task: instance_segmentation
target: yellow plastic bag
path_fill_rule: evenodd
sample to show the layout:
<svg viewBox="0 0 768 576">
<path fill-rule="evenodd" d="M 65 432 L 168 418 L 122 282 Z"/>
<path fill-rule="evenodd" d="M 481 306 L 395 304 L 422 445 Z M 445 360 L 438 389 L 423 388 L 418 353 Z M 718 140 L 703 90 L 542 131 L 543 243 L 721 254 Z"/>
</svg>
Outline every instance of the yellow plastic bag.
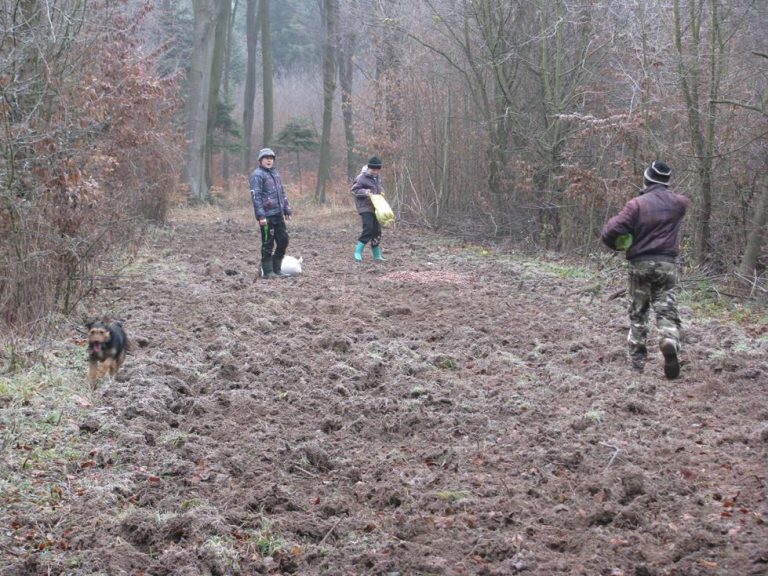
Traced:
<svg viewBox="0 0 768 576">
<path fill-rule="evenodd" d="M 370 197 L 372 203 L 374 207 L 376 218 L 382 226 L 387 226 L 395 220 L 395 216 L 385 197 L 379 194 L 372 194 Z"/>
</svg>

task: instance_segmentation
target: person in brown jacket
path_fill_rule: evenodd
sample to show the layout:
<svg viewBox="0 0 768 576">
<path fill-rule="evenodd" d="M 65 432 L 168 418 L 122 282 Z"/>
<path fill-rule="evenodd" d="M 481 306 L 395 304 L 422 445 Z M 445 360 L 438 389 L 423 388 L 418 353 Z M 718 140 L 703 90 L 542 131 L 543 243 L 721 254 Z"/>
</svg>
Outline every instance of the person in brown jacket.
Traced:
<svg viewBox="0 0 768 576">
<path fill-rule="evenodd" d="M 659 347 L 664 358 L 664 374 L 669 379 L 678 378 L 680 371 L 680 330 L 681 324 L 677 304 L 679 281 L 676 261 L 679 251 L 682 221 L 689 205 L 687 198 L 669 189 L 671 169 L 665 162 L 656 160 L 644 172 L 645 187 L 639 196 L 628 201 L 621 211 L 607 222 L 601 233 L 601 241 L 613 250 L 626 250 L 626 258 L 629 264 L 630 329 L 628 339 L 629 353 L 633 369 L 642 372 L 645 366 L 647 355 L 647 338 L 649 330 L 649 314 L 652 306 L 656 316 L 656 324 L 660 332 Z"/>
</svg>

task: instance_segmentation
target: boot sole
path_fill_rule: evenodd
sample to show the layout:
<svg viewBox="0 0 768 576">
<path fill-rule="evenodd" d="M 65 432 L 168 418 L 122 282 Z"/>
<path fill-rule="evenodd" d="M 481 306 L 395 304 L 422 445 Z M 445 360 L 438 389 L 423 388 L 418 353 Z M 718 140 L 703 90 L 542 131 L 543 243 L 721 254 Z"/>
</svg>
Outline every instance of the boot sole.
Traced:
<svg viewBox="0 0 768 576">
<path fill-rule="evenodd" d="M 662 343 L 660 348 L 664 358 L 664 369 L 665 377 L 670 380 L 675 379 L 680 375 L 680 366 L 675 345 L 672 341 L 667 340 Z"/>
</svg>

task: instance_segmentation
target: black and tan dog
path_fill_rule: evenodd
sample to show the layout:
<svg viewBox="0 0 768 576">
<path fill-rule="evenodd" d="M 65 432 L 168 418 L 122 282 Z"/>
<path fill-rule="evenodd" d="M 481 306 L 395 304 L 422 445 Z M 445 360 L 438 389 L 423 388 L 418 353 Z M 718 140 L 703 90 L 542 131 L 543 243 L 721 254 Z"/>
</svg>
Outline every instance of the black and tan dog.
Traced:
<svg viewBox="0 0 768 576">
<path fill-rule="evenodd" d="M 85 323 L 88 330 L 88 342 L 89 370 L 88 377 L 91 388 L 95 387 L 96 381 L 107 373 L 111 376 L 115 376 L 123 363 L 128 347 L 128 339 L 120 321 L 110 323 L 106 321 L 96 321 Z"/>
</svg>

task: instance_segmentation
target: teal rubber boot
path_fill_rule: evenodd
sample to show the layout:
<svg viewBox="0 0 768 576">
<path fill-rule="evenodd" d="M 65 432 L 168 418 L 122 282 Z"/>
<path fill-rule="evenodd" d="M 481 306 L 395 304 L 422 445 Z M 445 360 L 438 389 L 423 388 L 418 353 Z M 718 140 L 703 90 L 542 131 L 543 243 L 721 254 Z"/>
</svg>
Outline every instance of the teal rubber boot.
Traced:
<svg viewBox="0 0 768 576">
<path fill-rule="evenodd" d="M 381 247 L 379 246 L 372 246 L 372 251 L 374 260 L 380 261 L 384 261 L 385 259 L 382 254 Z"/>
<path fill-rule="evenodd" d="M 365 244 L 361 242 L 358 242 L 356 246 L 354 257 L 355 261 L 362 262 L 363 258 L 363 251 L 365 247 Z"/>
</svg>

